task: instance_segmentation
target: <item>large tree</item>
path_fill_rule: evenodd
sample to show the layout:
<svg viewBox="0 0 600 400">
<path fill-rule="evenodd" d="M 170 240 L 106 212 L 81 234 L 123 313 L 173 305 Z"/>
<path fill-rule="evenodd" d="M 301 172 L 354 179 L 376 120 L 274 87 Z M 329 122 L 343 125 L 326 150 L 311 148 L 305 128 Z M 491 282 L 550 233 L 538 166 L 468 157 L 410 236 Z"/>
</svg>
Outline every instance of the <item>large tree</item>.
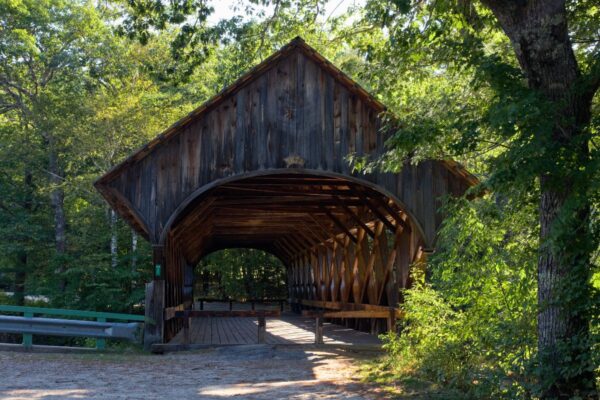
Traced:
<svg viewBox="0 0 600 400">
<path fill-rule="evenodd" d="M 72 140 L 73 126 L 85 112 L 82 108 L 83 101 L 90 88 L 98 84 L 103 66 L 103 58 L 108 53 L 101 44 L 106 43 L 105 36 L 109 33 L 92 4 L 81 1 L 69 2 L 61 0 L 20 0 L 16 1 L 0 1 L 0 113 L 9 114 L 9 118 L 18 118 L 23 130 L 37 136 L 38 141 L 30 141 L 30 145 L 39 145 L 46 158 L 45 175 L 54 221 L 54 244 L 55 250 L 54 263 L 59 274 L 66 272 L 67 258 L 67 220 L 65 212 L 65 155 Z M 65 279 L 60 279 L 60 288 L 64 291 Z"/>
<path fill-rule="evenodd" d="M 590 356 L 591 342 L 589 338 L 590 308 L 590 259 L 594 244 L 590 237 L 590 202 L 588 198 L 591 175 L 588 169 L 595 167 L 595 160 L 590 158 L 589 144 L 592 100 L 600 82 L 600 57 L 585 74 L 580 70 L 571 41 L 565 0 L 515 2 L 487 0 L 483 3 L 492 10 L 503 30 L 510 39 L 529 88 L 536 91 L 548 103 L 551 125 L 546 132 L 539 132 L 548 144 L 548 166 L 535 171 L 539 179 L 541 193 L 539 207 L 541 244 L 538 265 L 538 350 L 544 398 L 570 398 L 577 395 L 590 395 L 595 390 L 594 369 Z M 554 166 L 552 160 L 560 160 Z"/>
<path fill-rule="evenodd" d="M 369 1 L 366 10 L 365 24 L 377 23 L 384 27 L 386 48 L 362 44 L 368 56 L 398 67 L 409 75 L 415 75 L 414 69 L 435 68 L 433 75 L 446 73 L 460 77 L 470 77 L 468 92 L 474 95 L 484 92 L 489 103 L 448 105 L 437 110 L 451 115 L 437 115 L 430 113 L 405 119 L 390 142 L 392 150 L 388 159 L 378 163 L 388 169 L 415 155 L 464 158 L 470 155 L 489 151 L 492 143 L 494 151 L 485 160 L 489 174 L 483 184 L 492 191 L 504 195 L 526 192 L 538 194 L 540 234 L 538 270 L 538 374 L 541 397 L 546 398 L 597 397 L 591 351 L 590 320 L 598 311 L 596 295 L 591 284 L 591 256 L 598 244 L 592 230 L 591 206 L 597 191 L 598 154 L 593 142 L 599 131 L 592 118 L 593 102 L 600 83 L 600 24 L 598 5 L 590 1 L 542 0 L 422 1 L 396 0 L 387 2 Z"/>
</svg>

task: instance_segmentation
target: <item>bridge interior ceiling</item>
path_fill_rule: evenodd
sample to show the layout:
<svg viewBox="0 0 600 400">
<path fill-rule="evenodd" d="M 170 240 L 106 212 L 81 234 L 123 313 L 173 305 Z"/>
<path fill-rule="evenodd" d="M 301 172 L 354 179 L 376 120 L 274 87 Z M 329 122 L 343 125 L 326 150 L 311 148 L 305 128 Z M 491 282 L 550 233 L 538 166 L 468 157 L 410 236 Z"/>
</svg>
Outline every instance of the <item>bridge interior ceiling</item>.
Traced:
<svg viewBox="0 0 600 400">
<path fill-rule="evenodd" d="M 341 238 L 345 236 L 355 243 L 358 239 L 357 228 L 363 228 L 372 239 L 375 235 L 377 222 L 381 221 L 390 230 L 395 231 L 398 226 L 411 230 L 409 218 L 391 199 L 373 189 L 344 179 L 293 174 L 295 175 L 260 176 L 224 184 L 209 191 L 196 201 L 172 226 L 170 236 L 180 246 L 186 260 L 193 264 L 197 263 L 204 255 L 216 250 L 234 247 L 248 247 L 260 249 L 273 253 L 288 265 L 295 255 L 316 245 L 333 241 L 335 237 Z"/>
</svg>

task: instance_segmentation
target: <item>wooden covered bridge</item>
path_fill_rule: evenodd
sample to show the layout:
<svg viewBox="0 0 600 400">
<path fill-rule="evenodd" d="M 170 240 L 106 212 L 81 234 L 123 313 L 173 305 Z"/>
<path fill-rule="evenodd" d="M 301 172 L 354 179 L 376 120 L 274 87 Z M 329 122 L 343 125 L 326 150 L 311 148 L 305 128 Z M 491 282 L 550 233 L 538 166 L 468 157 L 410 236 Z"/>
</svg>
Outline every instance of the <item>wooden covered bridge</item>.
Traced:
<svg viewBox="0 0 600 400">
<path fill-rule="evenodd" d="M 350 154 L 375 158 L 383 154 L 386 135 L 382 128 L 383 105 L 298 37 L 244 75 L 239 80 L 179 121 L 100 178 L 95 185 L 113 208 L 153 245 L 154 281 L 148 285 L 145 313 L 157 323 L 146 327 L 146 342 L 167 342 L 183 327 L 182 319 L 170 318 L 178 311 L 189 309 L 193 300 L 194 266 L 206 255 L 216 250 L 235 247 L 257 248 L 275 254 L 287 266 L 289 299 L 294 309 L 315 308 L 337 312 L 346 318 L 376 316 L 370 322 L 374 327 L 383 313 L 398 306 L 400 289 L 409 286 L 409 266 L 424 261 L 433 248 L 442 217 L 438 210 L 444 195 L 460 195 L 477 180 L 453 161 L 432 161 L 406 166 L 397 174 L 379 172 L 365 175 L 353 173 L 346 157 Z"/>
</svg>

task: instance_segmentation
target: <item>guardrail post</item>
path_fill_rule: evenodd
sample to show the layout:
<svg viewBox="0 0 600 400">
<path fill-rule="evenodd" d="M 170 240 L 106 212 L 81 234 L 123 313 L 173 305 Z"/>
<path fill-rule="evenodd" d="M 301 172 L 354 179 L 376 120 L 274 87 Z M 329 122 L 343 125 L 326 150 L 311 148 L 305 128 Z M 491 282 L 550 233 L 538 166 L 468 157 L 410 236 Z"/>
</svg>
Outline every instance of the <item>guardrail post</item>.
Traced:
<svg viewBox="0 0 600 400">
<path fill-rule="evenodd" d="M 106 345 L 106 340 L 104 339 L 96 339 L 96 349 L 100 350 L 104 350 Z M 106 322 L 106 318 L 97 318 L 97 321 L 100 322 Z"/>
<path fill-rule="evenodd" d="M 33 346 L 32 334 L 23 334 L 23 336 L 22 343 L 24 347 L 29 348 Z M 25 318 L 33 318 L 33 313 L 29 312 L 24 312 L 24 314 L 23 314 Z"/>
</svg>

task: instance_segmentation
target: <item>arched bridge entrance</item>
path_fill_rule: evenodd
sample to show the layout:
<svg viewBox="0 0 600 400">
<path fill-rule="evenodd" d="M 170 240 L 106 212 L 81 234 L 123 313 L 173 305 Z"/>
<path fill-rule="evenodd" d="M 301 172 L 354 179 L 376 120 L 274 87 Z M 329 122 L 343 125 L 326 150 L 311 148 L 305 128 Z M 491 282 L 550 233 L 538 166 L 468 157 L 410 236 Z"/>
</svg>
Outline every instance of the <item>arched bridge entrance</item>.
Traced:
<svg viewBox="0 0 600 400">
<path fill-rule="evenodd" d="M 297 38 L 243 76 L 231 86 L 178 122 L 98 180 L 96 186 L 113 208 L 153 245 L 154 279 L 146 300 L 146 313 L 157 323 L 146 330 L 146 342 L 164 342 L 174 337 L 183 326 L 182 319 L 171 318 L 176 312 L 190 308 L 193 300 L 193 268 L 203 256 L 216 250 L 231 247 L 247 247 L 265 250 L 279 257 L 287 267 L 289 300 L 295 310 L 314 308 L 338 312 L 339 318 L 359 318 L 373 329 L 386 329 L 380 314 L 398 306 L 400 290 L 409 285 L 409 267 L 416 263 L 424 263 L 428 252 L 432 251 L 442 216 L 438 210 L 445 195 L 461 195 L 476 179 L 454 162 L 429 160 L 416 165 L 406 165 L 399 174 L 381 173 L 358 175 L 352 172 L 345 157 L 350 154 L 375 158 L 383 154 L 386 136 L 380 116 L 385 107 L 301 40 Z"/>
</svg>

